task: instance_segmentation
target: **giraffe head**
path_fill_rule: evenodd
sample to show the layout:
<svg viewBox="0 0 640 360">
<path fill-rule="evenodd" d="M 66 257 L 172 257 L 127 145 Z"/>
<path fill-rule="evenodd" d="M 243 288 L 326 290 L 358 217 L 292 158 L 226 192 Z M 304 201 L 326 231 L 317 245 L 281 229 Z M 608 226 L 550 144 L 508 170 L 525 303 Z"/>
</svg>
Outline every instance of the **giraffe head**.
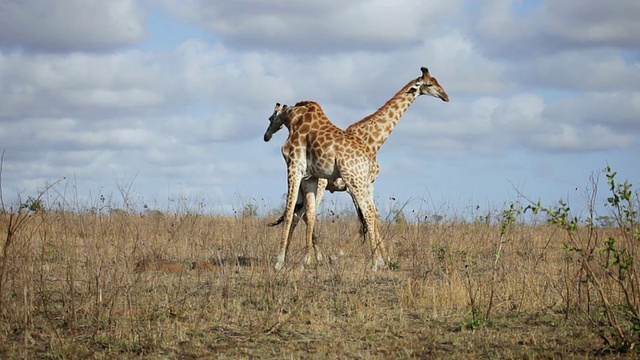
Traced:
<svg viewBox="0 0 640 360">
<path fill-rule="evenodd" d="M 287 105 L 284 105 L 281 109 L 280 103 L 276 103 L 273 113 L 269 118 L 270 123 L 264 135 L 264 141 L 267 142 L 271 139 L 272 136 L 282 128 L 284 124 L 283 125 L 282 117 L 278 116 L 286 109 L 287 109 Z"/>
<path fill-rule="evenodd" d="M 414 84 L 407 89 L 407 93 L 416 93 L 417 91 L 417 96 L 422 95 L 428 95 L 439 98 L 447 103 L 449 101 L 449 97 L 445 91 L 440 85 L 435 77 L 430 76 L 429 71 L 426 67 L 421 67 L 422 75 L 415 80 Z"/>
</svg>

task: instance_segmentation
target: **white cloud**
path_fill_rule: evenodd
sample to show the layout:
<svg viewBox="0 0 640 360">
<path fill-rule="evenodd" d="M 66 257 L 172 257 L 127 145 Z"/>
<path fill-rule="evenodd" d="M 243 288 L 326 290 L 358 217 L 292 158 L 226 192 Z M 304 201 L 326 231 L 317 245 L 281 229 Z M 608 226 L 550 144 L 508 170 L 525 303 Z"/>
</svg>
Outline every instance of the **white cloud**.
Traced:
<svg viewBox="0 0 640 360">
<path fill-rule="evenodd" d="M 541 124 L 540 117 L 544 108 L 544 100 L 539 95 L 528 93 L 522 93 L 514 96 L 501 104 L 494 109 L 491 115 L 492 123 L 496 128 L 496 130 L 504 130 L 508 132 L 519 133 L 529 133 L 537 128 Z"/>
<path fill-rule="evenodd" d="M 585 92 L 580 96 L 576 96 L 564 98 L 551 105 L 545 115 L 546 117 L 554 119 L 576 126 L 599 126 L 609 128 L 616 132 L 625 133 L 629 134 L 640 130 L 640 92 L 629 92 L 615 91 L 613 92 Z"/>
<path fill-rule="evenodd" d="M 105 89 L 95 89 L 87 91 L 71 91 L 66 94 L 65 98 L 71 103 L 94 108 L 105 108 L 112 109 L 117 107 L 122 108 L 149 107 L 156 106 L 164 102 L 163 96 L 147 89 L 139 89 L 134 88 L 130 89 L 115 90 Z"/>
<path fill-rule="evenodd" d="M 623 0 L 612 3 L 597 0 L 567 1 L 543 0 L 536 7 L 527 2 L 514 2 L 510 0 L 490 0 L 482 3 L 478 10 L 480 17 L 471 18 L 472 26 L 471 34 L 482 49 L 493 56 L 531 60 L 574 49 L 599 48 L 623 48 L 634 49 L 640 46 L 640 25 L 637 20 L 640 9 L 640 3 L 634 0 Z M 518 13 L 519 7 L 527 8 L 525 13 Z"/>
<path fill-rule="evenodd" d="M 538 59 L 533 62 L 518 63 L 511 72 L 512 78 L 524 87 L 536 86 L 542 89 L 552 88 L 565 91 L 606 91 L 633 90 L 637 89 L 640 83 L 640 68 L 637 63 L 629 63 L 623 57 L 620 51 L 611 49 L 586 49 L 582 50 L 570 50 Z"/>
<path fill-rule="evenodd" d="M 600 126 L 579 127 L 566 124 L 559 124 L 551 131 L 544 134 L 537 134 L 529 141 L 532 146 L 539 150 L 550 152 L 567 151 L 581 152 L 597 150 L 604 150 L 621 147 L 627 147 L 634 141 L 633 136 L 628 134 L 614 133 L 610 129 Z"/>
<path fill-rule="evenodd" d="M 427 34 L 437 34 L 442 32 L 442 23 L 437 21 L 457 10 L 460 1 L 434 2 L 425 2 L 417 0 L 387 1 L 342 1 L 330 0 L 310 2 L 301 0 L 282 2 L 267 2 L 256 0 L 237 2 L 212 2 L 200 0 L 179 1 L 165 0 L 163 2 L 171 12 L 180 14 L 186 19 L 200 24 L 208 28 L 232 46 L 259 48 L 276 48 L 289 52 L 303 51 L 311 53 L 340 50 L 352 52 L 359 50 L 379 51 L 419 44 Z"/>
<path fill-rule="evenodd" d="M 492 156 L 500 156 L 514 148 L 523 148 L 540 152 L 569 151 L 575 152 L 614 149 L 627 149 L 634 144 L 636 137 L 632 134 L 638 131 L 640 110 L 638 103 L 639 96 L 630 94 L 588 93 L 581 97 L 559 99 L 547 104 L 541 96 L 531 93 L 522 93 L 504 99 L 492 97 L 481 98 L 471 103 L 458 104 L 455 108 L 452 103 L 438 108 L 435 114 L 421 116 L 414 113 L 405 116 L 397 131 L 410 141 L 402 145 L 408 148 L 404 150 L 421 149 L 421 155 L 426 153 L 431 156 L 458 157 L 462 155 L 481 154 Z"/>
<path fill-rule="evenodd" d="M 143 13 L 135 1 L 131 0 L 108 1 L 96 0 L 70 0 L 60 1 L 38 0 L 21 0 L 19 1 L 3 1 L 0 5 L 0 47 L 48 52 L 87 51 L 110 49 L 126 45 L 134 44 L 144 39 L 145 35 Z"/>
<path fill-rule="evenodd" d="M 10 119 L 29 117 L 40 117 L 81 115 L 85 117 L 107 117 L 111 114 L 120 112 L 124 109 L 138 107 L 150 107 L 162 105 L 168 96 L 165 92 L 174 90 L 166 85 L 162 71 L 152 57 L 135 51 L 116 54 L 92 55 L 75 54 L 67 55 L 48 55 L 30 56 L 26 54 L 0 54 L 0 95 L 8 102 L 0 110 L 0 118 Z"/>
<path fill-rule="evenodd" d="M 434 76 L 441 80 L 446 79 L 441 84 L 445 90 L 454 94 L 470 94 L 483 95 L 500 94 L 513 89 L 516 85 L 515 79 L 510 76 L 509 67 L 503 63 L 489 59 L 479 52 L 465 35 L 458 33 L 451 33 L 446 35 L 435 37 L 421 48 L 413 51 L 415 55 L 411 58 L 418 58 L 419 54 L 428 57 L 433 64 L 428 66 L 433 68 Z"/>
<path fill-rule="evenodd" d="M 556 35 L 567 44 L 578 46 L 628 47 L 632 48 L 640 46 L 640 25 L 637 20 L 640 13 L 640 3 L 633 0 L 625 0 L 608 3 L 596 0 L 582 1 L 578 2 L 545 0 L 541 7 L 541 13 L 538 19 L 547 19 L 543 25 L 549 29 L 552 34 Z"/>
<path fill-rule="evenodd" d="M 67 2 L 54 5 L 72 15 L 65 24 L 46 18 L 41 25 L 33 15 L 36 2 L 28 1 L 23 12 L 35 29 L 21 25 L 15 28 L 28 34 L 0 34 L 0 149 L 7 149 L 2 176 L 6 195 L 15 189 L 28 190 L 61 177 L 75 178 L 83 189 L 106 191 L 117 182 L 136 178 L 137 191 L 149 198 L 168 198 L 167 192 L 182 191 L 221 196 L 246 192 L 248 198 L 271 197 L 278 204 L 286 184 L 284 163 L 279 150 L 287 134 L 283 131 L 267 144 L 261 140 L 275 101 L 291 104 L 305 99 L 318 101 L 335 124 L 344 127 L 375 111 L 426 66 L 451 96 L 448 103 L 429 97 L 417 98 L 379 153 L 383 174 L 376 184 L 377 194 L 404 192 L 408 197 L 424 193 L 426 187 L 442 183 L 437 198 L 449 198 L 450 179 L 462 187 L 489 194 L 504 193 L 504 189 L 485 189 L 499 179 L 539 179 L 540 163 L 553 170 L 549 159 L 581 160 L 556 170 L 557 176 L 576 176 L 575 166 L 596 168 L 612 158 L 633 175 L 638 173 L 630 166 L 638 149 L 640 106 L 640 68 L 633 55 L 635 40 L 618 29 L 635 35 L 637 25 L 624 14 L 616 25 L 609 13 L 594 18 L 600 5 L 590 0 L 572 13 L 562 3 L 495 1 L 482 2 L 481 15 L 471 10 L 476 2 L 397 2 L 373 1 L 265 2 L 261 1 L 223 2 L 161 0 L 157 2 Z M 76 20 L 95 6 L 108 15 Z M 82 40 L 78 28 L 87 19 L 95 25 Z M 144 38 L 143 16 L 161 16 L 150 20 L 150 38 Z M 633 11 L 635 5 L 620 1 L 612 12 Z M 128 22 L 141 26 L 140 31 L 125 32 Z M 124 11 L 117 19 L 112 14 L 111 6 Z M 551 176 L 543 179 L 547 188 L 553 186 Z M 584 38 L 572 26 L 585 30 Z M 434 166 L 446 174 L 434 173 Z"/>
</svg>

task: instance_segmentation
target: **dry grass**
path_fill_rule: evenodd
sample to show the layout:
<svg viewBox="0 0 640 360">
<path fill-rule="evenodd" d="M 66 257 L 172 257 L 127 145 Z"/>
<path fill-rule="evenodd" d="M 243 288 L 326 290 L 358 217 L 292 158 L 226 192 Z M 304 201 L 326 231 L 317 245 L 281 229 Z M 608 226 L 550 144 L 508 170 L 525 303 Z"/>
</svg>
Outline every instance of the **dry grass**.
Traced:
<svg viewBox="0 0 640 360">
<path fill-rule="evenodd" d="M 371 273 L 368 246 L 352 239 L 359 225 L 354 221 L 319 221 L 322 248 L 333 261 L 301 270 L 303 229 L 296 231 L 286 268 L 278 274 L 272 268 L 272 257 L 275 253 L 281 228 L 267 228 L 265 218 L 230 218 L 195 215 L 104 215 L 43 212 L 30 215 L 7 247 L 1 282 L 0 358 L 83 358 L 102 359 L 125 358 L 367 358 L 584 358 L 596 355 L 631 358 L 638 355 L 637 348 L 625 353 L 607 351 L 607 324 L 590 321 L 584 314 L 599 312 L 596 291 L 580 276 L 578 255 L 562 250 L 565 235 L 552 227 L 513 225 L 502 239 L 500 226 L 478 223 L 440 223 L 386 224 L 380 229 L 390 248 L 393 270 Z M 0 214 L 0 231 L 6 236 L 10 214 Z"/>
</svg>

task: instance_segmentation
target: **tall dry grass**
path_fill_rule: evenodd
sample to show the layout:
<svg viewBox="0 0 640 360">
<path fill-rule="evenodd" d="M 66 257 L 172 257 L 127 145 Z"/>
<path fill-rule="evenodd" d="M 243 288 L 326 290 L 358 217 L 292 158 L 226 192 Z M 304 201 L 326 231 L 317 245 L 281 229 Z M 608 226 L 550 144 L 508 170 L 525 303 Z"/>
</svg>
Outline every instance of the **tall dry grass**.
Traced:
<svg viewBox="0 0 640 360">
<path fill-rule="evenodd" d="M 400 358 L 446 356 L 463 357 L 584 356 L 606 349 L 607 324 L 590 322 L 602 310 L 597 291 L 583 276 L 580 253 L 563 250 L 569 235 L 552 225 L 527 225 L 516 221 L 505 226 L 489 222 L 384 222 L 380 228 L 392 258 L 390 270 L 371 273 L 367 246 L 352 237 L 359 230 L 356 219 L 324 219 L 318 225 L 327 262 L 301 270 L 303 230 L 296 231 L 286 268 L 277 274 L 272 268 L 272 257 L 276 252 L 280 229 L 266 227 L 267 219 L 253 216 L 223 217 L 189 213 L 140 215 L 42 211 L 0 214 L 3 250 L 0 278 L 0 358 L 141 358 L 258 357 L 262 358 L 309 357 Z M 161 259 L 189 270 L 195 262 L 217 263 L 212 269 L 177 271 L 140 267 L 140 260 Z M 595 227 L 598 239 L 606 239 L 609 230 Z M 242 264 L 231 260 L 240 257 L 253 260 Z M 594 252 L 606 262 L 606 253 Z M 18 215 L 24 221 L 15 228 Z M 606 283 L 615 292 L 615 283 Z"/>
</svg>

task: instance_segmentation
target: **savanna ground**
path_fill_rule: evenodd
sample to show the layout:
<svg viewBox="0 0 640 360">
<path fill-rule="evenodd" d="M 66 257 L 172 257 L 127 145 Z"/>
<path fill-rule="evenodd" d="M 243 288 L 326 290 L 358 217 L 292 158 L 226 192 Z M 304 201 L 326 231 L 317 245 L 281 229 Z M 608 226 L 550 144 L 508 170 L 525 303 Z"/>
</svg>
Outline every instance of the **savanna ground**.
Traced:
<svg viewBox="0 0 640 360">
<path fill-rule="evenodd" d="M 150 212 L 144 215 L 112 211 L 44 210 L 37 199 L 31 198 L 18 208 L 0 214 L 2 249 L 0 268 L 0 358 L 179 359 L 216 358 L 528 358 L 637 358 L 640 327 L 637 315 L 640 300 L 637 274 L 639 237 L 633 200 L 621 209 L 632 209 L 630 221 L 621 225 L 615 211 L 605 218 L 610 226 L 596 226 L 588 221 L 575 221 L 561 205 L 551 208 L 514 206 L 468 221 L 428 216 L 408 220 L 401 215 L 381 222 L 381 233 L 389 248 L 391 269 L 371 272 L 368 245 L 357 238 L 358 222 L 350 217 L 326 216 L 317 224 L 326 261 L 301 269 L 303 225 L 295 232 L 285 270 L 275 273 L 272 263 L 282 229 L 264 225 L 275 216 L 257 217 L 251 211 L 228 217 L 201 214 L 196 211 Z M 141 269 L 137 264 L 143 259 L 162 259 L 171 266 Z M 200 261 L 219 264 L 214 269 L 181 271 Z"/>
</svg>

